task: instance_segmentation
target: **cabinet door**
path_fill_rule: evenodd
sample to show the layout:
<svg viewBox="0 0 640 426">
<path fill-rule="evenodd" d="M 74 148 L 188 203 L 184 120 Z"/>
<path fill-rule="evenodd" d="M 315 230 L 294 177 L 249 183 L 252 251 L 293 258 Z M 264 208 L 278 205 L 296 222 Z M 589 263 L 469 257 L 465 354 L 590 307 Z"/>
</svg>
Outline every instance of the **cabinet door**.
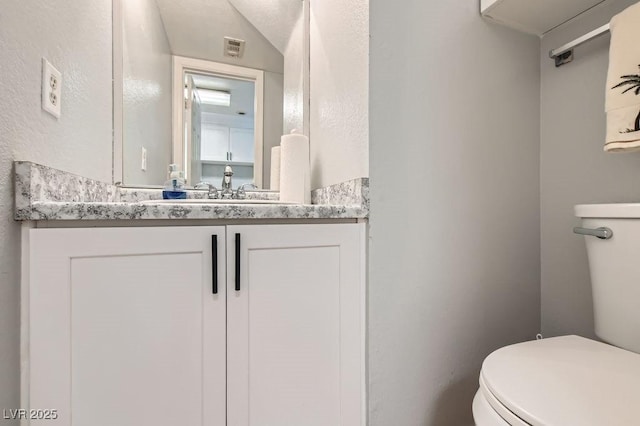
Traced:
<svg viewBox="0 0 640 426">
<path fill-rule="evenodd" d="M 363 404 L 364 398 L 364 225 L 358 224 L 331 224 L 333 225 L 233 226 L 227 228 L 228 295 L 227 306 L 228 424 L 232 426 L 324 426 L 331 425 L 354 426 L 364 424 Z M 240 243 L 239 258 L 236 254 L 238 238 Z"/>
<path fill-rule="evenodd" d="M 230 148 L 230 131 L 229 127 L 208 123 L 202 123 L 201 160 L 218 161 L 226 161 L 230 160 L 229 156 Z"/>
<path fill-rule="evenodd" d="M 29 232 L 29 371 L 28 394 L 30 407 L 58 409 L 59 418 L 45 423 L 55 425 L 128 426 L 225 425 L 225 368 L 225 254 L 224 227 L 188 227 L 150 228 L 36 229 Z M 213 237 L 217 237 L 217 263 L 218 293 L 213 295 Z"/>
<path fill-rule="evenodd" d="M 255 159 L 254 150 L 255 146 L 254 129 L 230 128 L 230 148 L 232 156 L 232 161 L 237 162 L 254 163 Z"/>
</svg>

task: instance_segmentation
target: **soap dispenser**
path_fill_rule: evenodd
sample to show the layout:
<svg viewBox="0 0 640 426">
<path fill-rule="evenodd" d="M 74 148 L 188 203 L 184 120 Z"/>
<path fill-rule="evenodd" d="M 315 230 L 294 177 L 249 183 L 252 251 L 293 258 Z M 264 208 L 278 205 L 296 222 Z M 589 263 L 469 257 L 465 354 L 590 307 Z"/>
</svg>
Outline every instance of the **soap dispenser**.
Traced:
<svg viewBox="0 0 640 426">
<path fill-rule="evenodd" d="M 165 183 L 162 194 L 164 199 L 186 199 L 187 194 L 185 188 L 185 182 L 183 172 L 179 171 L 177 164 L 169 164 L 169 180 Z"/>
</svg>

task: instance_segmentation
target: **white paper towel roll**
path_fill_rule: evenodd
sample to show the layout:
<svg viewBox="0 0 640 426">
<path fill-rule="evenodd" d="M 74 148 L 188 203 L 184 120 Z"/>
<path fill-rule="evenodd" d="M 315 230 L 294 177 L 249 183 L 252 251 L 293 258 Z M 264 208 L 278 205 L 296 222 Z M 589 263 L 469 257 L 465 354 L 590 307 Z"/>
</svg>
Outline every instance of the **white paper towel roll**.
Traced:
<svg viewBox="0 0 640 426">
<path fill-rule="evenodd" d="M 271 163 L 270 186 L 270 190 L 278 191 L 280 188 L 281 161 L 281 149 L 278 145 L 278 147 L 272 147 L 271 154 Z"/>
<path fill-rule="evenodd" d="M 306 136 L 299 134 L 290 134 L 281 136 L 280 190 L 280 201 L 305 204 L 310 204 L 311 200 L 310 187 L 309 141 Z"/>
</svg>

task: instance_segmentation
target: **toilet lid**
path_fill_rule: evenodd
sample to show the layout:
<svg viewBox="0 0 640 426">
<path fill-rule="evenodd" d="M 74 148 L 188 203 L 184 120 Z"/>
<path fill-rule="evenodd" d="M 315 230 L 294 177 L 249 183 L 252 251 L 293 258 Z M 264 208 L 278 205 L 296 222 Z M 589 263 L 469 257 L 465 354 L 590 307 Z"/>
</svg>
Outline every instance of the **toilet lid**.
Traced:
<svg viewBox="0 0 640 426">
<path fill-rule="evenodd" d="M 486 388 L 505 408 L 530 425 L 539 426 L 556 426 L 578 425 L 582 426 L 625 425 L 640 424 L 640 355 L 613 346 L 576 336 L 565 336 L 522 343 L 502 348 L 489 355 L 484 361 L 481 373 L 481 380 Z"/>
</svg>

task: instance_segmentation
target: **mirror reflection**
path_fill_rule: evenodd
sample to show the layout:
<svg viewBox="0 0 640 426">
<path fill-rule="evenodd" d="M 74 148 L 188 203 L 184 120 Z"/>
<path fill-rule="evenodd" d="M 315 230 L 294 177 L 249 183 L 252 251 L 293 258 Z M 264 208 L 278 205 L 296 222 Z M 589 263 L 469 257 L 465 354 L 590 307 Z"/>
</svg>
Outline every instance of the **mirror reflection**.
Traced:
<svg viewBox="0 0 640 426">
<path fill-rule="evenodd" d="M 255 151 L 261 147 L 262 138 L 255 135 L 255 81 L 230 78 L 223 76 L 195 74 L 189 72 L 185 74 L 187 93 L 191 92 L 190 101 L 186 108 L 188 115 L 186 122 L 185 143 L 193 149 L 191 167 L 187 166 L 187 177 L 192 182 L 211 182 L 216 184 L 222 181 L 226 164 L 232 166 L 234 181 L 238 185 L 254 183 Z"/>
<path fill-rule="evenodd" d="M 273 0 L 266 2 L 242 0 L 120 0 L 114 2 L 114 86 L 116 112 L 114 119 L 115 180 L 130 186 L 158 186 L 166 182 L 169 165 L 175 163 L 184 174 L 188 187 L 203 181 L 219 186 L 226 165 L 232 166 L 234 185 L 254 183 L 260 188 L 269 189 L 271 147 L 279 145 L 281 135 L 296 129 L 304 129 L 304 75 L 306 26 L 303 0 Z"/>
</svg>

